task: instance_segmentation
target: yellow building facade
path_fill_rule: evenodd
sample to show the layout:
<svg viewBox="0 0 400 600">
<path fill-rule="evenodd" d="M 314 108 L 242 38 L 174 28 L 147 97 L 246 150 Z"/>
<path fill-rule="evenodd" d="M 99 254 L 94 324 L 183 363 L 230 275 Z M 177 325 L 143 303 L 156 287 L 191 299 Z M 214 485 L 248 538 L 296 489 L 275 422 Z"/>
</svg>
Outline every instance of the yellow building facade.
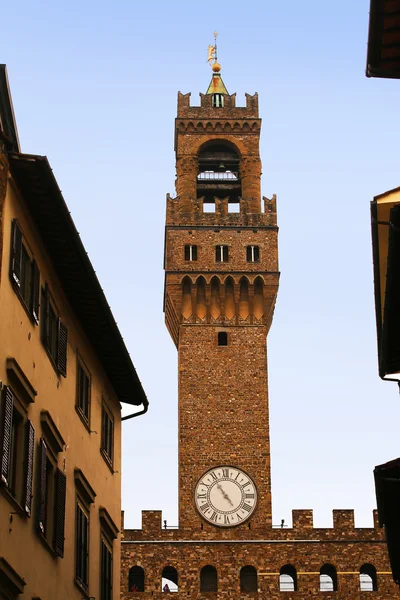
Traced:
<svg viewBox="0 0 400 600">
<path fill-rule="evenodd" d="M 121 402 L 147 407 L 147 400 L 123 341 L 46 158 L 21 154 L 4 65 L 0 70 L 0 467 L 0 599 L 71 600 L 85 598 L 111 600 L 119 597 L 121 482 Z"/>
</svg>

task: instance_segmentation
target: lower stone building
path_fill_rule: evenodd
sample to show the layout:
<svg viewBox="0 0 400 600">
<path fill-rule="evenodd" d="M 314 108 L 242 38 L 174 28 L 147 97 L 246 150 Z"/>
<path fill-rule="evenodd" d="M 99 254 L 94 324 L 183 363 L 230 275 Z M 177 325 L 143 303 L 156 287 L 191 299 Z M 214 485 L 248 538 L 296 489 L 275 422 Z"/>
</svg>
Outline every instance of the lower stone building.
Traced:
<svg viewBox="0 0 400 600">
<path fill-rule="evenodd" d="M 373 594 L 376 599 L 395 600 L 400 594 L 391 576 L 383 530 L 376 525 L 370 529 L 354 528 L 353 510 L 334 510 L 332 528 L 314 529 L 312 510 L 293 511 L 293 528 L 274 528 L 272 524 L 267 359 L 266 340 L 272 319 L 279 282 L 276 197 L 262 199 L 260 189 L 261 164 L 259 152 L 260 125 L 257 94 L 246 96 L 246 107 L 237 107 L 235 94 L 229 95 L 221 77 L 215 46 L 208 49 L 214 75 L 206 94 L 201 94 L 200 106 L 191 106 L 189 94 L 178 94 L 178 115 L 175 123 L 176 197 L 167 196 L 165 259 L 165 322 L 178 350 L 179 401 L 179 529 L 163 529 L 161 511 L 143 511 L 142 530 L 123 530 L 121 549 L 121 599 L 156 597 L 174 591 L 178 598 L 239 598 L 298 599 L 315 598 L 353 600 Z"/>
</svg>

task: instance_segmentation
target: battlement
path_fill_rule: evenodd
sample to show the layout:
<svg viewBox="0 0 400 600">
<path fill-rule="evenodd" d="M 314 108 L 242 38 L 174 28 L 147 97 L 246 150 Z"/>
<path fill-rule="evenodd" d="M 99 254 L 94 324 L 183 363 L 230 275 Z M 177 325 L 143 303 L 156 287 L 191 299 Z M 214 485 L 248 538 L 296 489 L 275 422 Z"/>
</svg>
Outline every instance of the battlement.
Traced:
<svg viewBox="0 0 400 600">
<path fill-rule="evenodd" d="M 172 198 L 168 193 L 166 199 L 167 204 L 166 225 L 210 226 L 211 227 L 223 226 L 238 227 L 277 227 L 276 198 L 275 193 L 271 198 L 263 197 L 263 204 L 264 212 L 254 212 L 254 207 L 257 202 L 256 198 L 240 198 L 237 208 L 238 212 L 229 212 L 229 198 L 219 198 L 215 197 L 215 212 L 204 212 L 205 203 L 203 198 L 194 199 L 193 197 L 179 196 Z"/>
<path fill-rule="evenodd" d="M 183 94 L 178 91 L 178 108 L 177 113 L 179 118 L 225 118 L 236 118 L 240 119 L 257 118 L 259 113 L 258 108 L 258 95 L 256 92 L 254 95 L 246 94 L 246 107 L 236 107 L 236 94 L 224 94 L 224 106 L 216 108 L 212 106 L 212 94 L 200 94 L 200 106 L 191 106 L 190 101 L 191 93 Z"/>
<path fill-rule="evenodd" d="M 267 527 L 255 530 L 245 527 L 235 530 L 234 540 L 305 540 L 321 541 L 354 540 L 384 540 L 384 529 L 379 527 L 377 510 L 373 510 L 373 527 L 355 527 L 354 516 L 354 509 L 333 509 L 333 527 L 315 528 L 313 524 L 313 510 L 309 509 L 292 510 L 292 527 Z M 124 530 L 124 539 L 133 541 L 146 540 L 178 540 L 187 538 L 201 540 L 223 539 L 229 542 L 230 533 L 205 524 L 203 529 L 199 526 L 197 531 L 195 527 L 189 532 L 175 527 L 163 527 L 162 512 L 153 510 L 151 511 L 142 511 L 142 529 L 132 529 Z"/>
</svg>

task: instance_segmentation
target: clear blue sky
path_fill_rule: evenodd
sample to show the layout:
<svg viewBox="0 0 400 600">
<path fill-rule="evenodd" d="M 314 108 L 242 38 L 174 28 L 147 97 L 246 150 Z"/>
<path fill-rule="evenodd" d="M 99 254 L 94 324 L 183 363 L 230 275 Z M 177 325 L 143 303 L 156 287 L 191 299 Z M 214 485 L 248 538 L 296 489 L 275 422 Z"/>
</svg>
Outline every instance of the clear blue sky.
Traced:
<svg viewBox="0 0 400 600">
<path fill-rule="evenodd" d="M 0 61 L 7 64 L 23 152 L 47 155 L 118 322 L 151 404 L 148 416 L 124 423 L 123 466 L 123 499 L 127 526 L 140 526 L 140 509 L 162 509 L 169 524 L 177 523 L 177 352 L 164 326 L 162 308 L 165 193 L 174 193 L 173 133 L 177 91 L 192 92 L 193 103 L 207 88 L 211 74 L 205 57 L 215 29 L 219 32 L 218 45 L 223 78 L 230 93 L 238 93 L 238 104 L 244 105 L 244 93 L 259 92 L 262 127 L 263 194 L 278 194 L 281 284 L 268 346 L 269 358 L 274 522 L 289 521 L 291 508 L 314 508 L 316 525 L 330 525 L 332 508 L 356 508 L 356 524 L 371 526 L 374 503 L 373 466 L 400 455 L 399 435 L 400 401 L 396 385 L 379 381 L 377 373 L 369 204 L 373 196 L 400 184 L 399 124 L 400 82 L 366 79 L 365 70 L 369 0 L 339 0 L 325 4 L 315 0 L 262 1 L 221 3 L 104 1 L 34 2 L 22 1 L 3 5 Z"/>
</svg>

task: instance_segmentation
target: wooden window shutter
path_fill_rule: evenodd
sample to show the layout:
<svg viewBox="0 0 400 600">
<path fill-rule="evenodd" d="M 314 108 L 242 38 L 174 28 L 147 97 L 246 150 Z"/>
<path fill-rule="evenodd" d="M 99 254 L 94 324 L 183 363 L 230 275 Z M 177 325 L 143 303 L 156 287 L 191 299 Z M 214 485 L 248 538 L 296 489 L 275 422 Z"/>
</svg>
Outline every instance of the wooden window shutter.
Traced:
<svg viewBox="0 0 400 600">
<path fill-rule="evenodd" d="M 33 479 L 33 470 L 34 448 L 34 443 L 35 431 L 31 421 L 28 419 L 26 426 L 27 432 L 26 451 L 25 492 L 25 497 L 24 508 L 27 515 L 30 516 L 32 503 L 33 489 L 32 483 Z"/>
<path fill-rule="evenodd" d="M 39 323 L 39 313 L 40 291 L 40 273 L 37 264 L 34 259 L 32 262 L 32 277 L 31 300 L 31 309 L 32 315 L 34 319 L 37 324 Z"/>
<path fill-rule="evenodd" d="M 185 245 L 184 252 L 184 257 L 185 261 L 189 261 L 190 259 L 190 245 Z"/>
<path fill-rule="evenodd" d="M 66 475 L 58 468 L 55 475 L 55 506 L 54 529 L 54 533 L 53 548 L 58 557 L 63 557 L 64 553 L 64 540 L 65 518 L 66 490 Z"/>
<path fill-rule="evenodd" d="M 260 255 L 259 246 L 254 246 L 254 260 L 255 262 L 259 262 L 260 258 Z"/>
<path fill-rule="evenodd" d="M 50 296 L 48 284 L 46 282 L 43 292 L 43 299 L 42 322 L 42 339 L 43 343 L 48 350 L 49 346 L 49 312 Z"/>
<path fill-rule="evenodd" d="M 247 257 L 246 255 L 247 262 L 252 262 L 252 248 L 251 246 L 247 246 Z"/>
<path fill-rule="evenodd" d="M 67 350 L 68 332 L 67 328 L 60 318 L 58 321 L 58 343 L 57 362 L 57 366 L 60 373 L 65 377 L 67 373 Z"/>
<path fill-rule="evenodd" d="M 11 252 L 10 273 L 11 277 L 20 288 L 21 282 L 21 264 L 22 242 L 22 233 L 20 229 L 16 219 L 12 220 L 11 243 Z"/>
<path fill-rule="evenodd" d="M 193 245 L 192 248 L 192 259 L 193 261 L 197 261 L 197 245 Z"/>
<path fill-rule="evenodd" d="M 46 506 L 47 486 L 47 447 L 45 442 L 42 438 L 40 441 L 40 463 L 39 461 L 40 477 L 39 502 L 38 511 L 38 524 L 39 530 L 43 535 L 45 532 Z"/>
<path fill-rule="evenodd" d="M 223 262 L 228 262 L 229 258 L 228 246 L 223 246 L 223 256 L 222 258 Z"/>
<path fill-rule="evenodd" d="M 13 394 L 10 388 L 6 385 L 4 395 L 3 431 L 2 442 L 1 471 L 1 478 L 2 482 L 8 485 L 8 481 L 10 468 L 10 461 L 11 445 L 12 429 L 13 407 Z"/>
</svg>

